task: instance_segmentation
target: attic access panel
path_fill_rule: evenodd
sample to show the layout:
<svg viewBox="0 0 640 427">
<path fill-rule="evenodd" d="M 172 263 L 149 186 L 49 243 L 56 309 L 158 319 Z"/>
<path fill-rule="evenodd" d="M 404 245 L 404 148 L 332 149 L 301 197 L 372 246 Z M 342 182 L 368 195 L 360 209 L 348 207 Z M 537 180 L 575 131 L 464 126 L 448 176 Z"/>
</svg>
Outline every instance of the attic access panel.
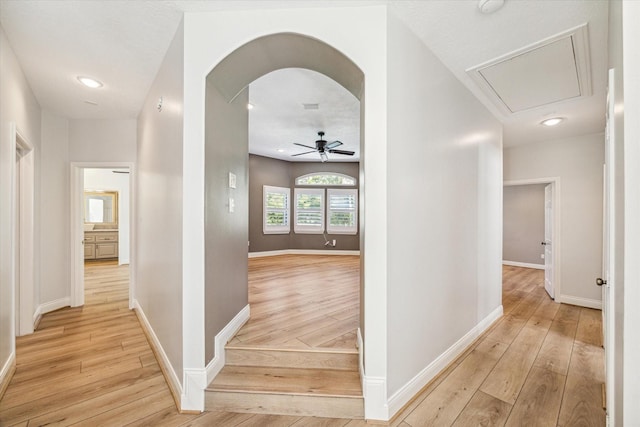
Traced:
<svg viewBox="0 0 640 427">
<path fill-rule="evenodd" d="M 483 64 L 467 71 L 494 103 L 507 115 L 591 94 L 590 68 L 587 41 L 586 24 L 564 33 L 555 36 Z"/>
</svg>

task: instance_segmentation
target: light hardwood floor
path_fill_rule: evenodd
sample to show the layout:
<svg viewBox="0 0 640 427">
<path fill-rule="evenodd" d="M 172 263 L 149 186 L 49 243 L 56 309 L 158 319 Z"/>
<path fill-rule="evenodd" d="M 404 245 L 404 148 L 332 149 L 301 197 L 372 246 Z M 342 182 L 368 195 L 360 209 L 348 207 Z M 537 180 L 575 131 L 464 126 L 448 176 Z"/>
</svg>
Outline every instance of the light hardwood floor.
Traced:
<svg viewBox="0 0 640 427">
<path fill-rule="evenodd" d="M 365 426 L 365 421 L 357 420 L 212 412 L 196 415 L 182 415 L 177 413 L 170 393 L 134 313 L 127 309 L 127 267 L 102 262 L 88 265 L 86 304 L 83 308 L 65 309 L 45 315 L 35 334 L 17 339 L 17 371 L 0 403 L 0 426 L 79 425 L 194 426 Z M 468 426 L 485 425 L 604 426 L 600 385 L 603 381 L 603 351 L 601 347 L 601 317 L 599 311 L 552 303 L 543 291 L 541 271 L 505 267 L 503 301 L 506 315 L 480 338 L 407 406 L 391 424 L 395 426 Z"/>
<path fill-rule="evenodd" d="M 251 309 L 251 318 L 229 343 L 235 347 L 266 347 L 282 349 L 317 350 L 329 349 L 356 350 L 356 332 L 359 314 L 359 256 L 284 255 L 275 257 L 254 258 L 249 261 L 249 301 Z"/>
</svg>

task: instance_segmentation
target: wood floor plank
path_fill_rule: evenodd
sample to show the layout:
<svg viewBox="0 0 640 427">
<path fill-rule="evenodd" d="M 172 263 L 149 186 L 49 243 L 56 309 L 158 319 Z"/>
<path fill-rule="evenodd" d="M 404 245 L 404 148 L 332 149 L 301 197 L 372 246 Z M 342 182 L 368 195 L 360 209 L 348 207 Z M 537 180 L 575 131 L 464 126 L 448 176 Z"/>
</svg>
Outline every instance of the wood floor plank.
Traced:
<svg viewBox="0 0 640 427">
<path fill-rule="evenodd" d="M 499 361 L 480 388 L 481 391 L 510 404 L 514 404 L 523 386 L 535 359 L 537 353 L 524 353 L 510 348 Z"/>
<path fill-rule="evenodd" d="M 505 344 L 487 339 L 480 344 L 437 386 L 404 420 L 413 427 L 441 425 L 451 425 L 470 400 L 507 348 Z"/>
<path fill-rule="evenodd" d="M 250 427 L 254 426 L 269 427 L 288 427 L 293 425 L 302 418 L 301 417 L 295 416 L 278 415 L 264 414 L 255 414 L 254 416 L 247 420 L 239 424 L 238 423 L 238 427 Z"/>
<path fill-rule="evenodd" d="M 136 400 L 142 397 L 153 395 L 160 391 L 166 390 L 166 385 L 164 379 L 161 375 L 156 375 L 148 380 L 134 384 L 128 387 L 118 389 L 81 402 L 76 402 L 69 406 L 54 410 L 43 415 L 31 418 L 30 424 L 35 425 L 47 425 L 58 424 L 69 425 L 77 423 L 111 410 L 122 406 L 122 401 Z M 173 405 L 175 413 L 175 406 Z"/>
<path fill-rule="evenodd" d="M 576 341 L 587 344 L 598 346 L 602 345 L 602 331 L 601 327 L 602 315 L 601 311 L 587 308 L 581 308 L 580 315 L 576 337 Z"/>
<path fill-rule="evenodd" d="M 145 417 L 160 411 L 173 404 L 173 396 L 165 389 L 154 394 L 142 397 L 128 403 L 109 410 L 93 417 L 88 418 L 75 424 L 77 427 L 84 426 L 91 427 L 95 426 L 108 427 L 120 427 L 125 424 L 130 420 Z"/>
<path fill-rule="evenodd" d="M 578 372 L 582 375 L 593 379 L 597 382 L 602 383 L 604 382 L 604 349 L 599 346 L 591 345 L 576 341 L 573 347 L 573 351 L 571 356 L 570 367 L 568 370 Z"/>
<path fill-rule="evenodd" d="M 505 425 L 506 427 L 527 426 L 537 426 L 544 427 L 556 425 L 562 399 L 566 377 L 560 374 L 547 370 L 533 367 L 531 371 Z"/>
<path fill-rule="evenodd" d="M 509 315 L 503 317 L 495 328 L 489 333 L 488 338 L 492 340 L 508 344 L 512 342 L 526 323 L 526 320 Z"/>
<path fill-rule="evenodd" d="M 458 417 L 453 425 L 455 427 L 472 427 L 481 426 L 485 427 L 496 426 L 503 426 L 508 418 L 512 405 L 488 395 L 481 391 L 477 391 L 469 403 Z"/>
<path fill-rule="evenodd" d="M 558 421 L 558 427 L 570 427 L 574 426 L 595 427 L 600 427 L 606 424 L 605 416 L 606 415 L 601 403 L 602 389 L 602 383 L 588 377 L 584 376 L 577 372 L 570 372 L 566 382 L 564 396 Z"/>
<path fill-rule="evenodd" d="M 568 372 L 569 364 L 573 347 L 573 340 L 554 331 L 550 330 L 545 339 L 542 345 L 534 363 L 535 367 L 551 370 L 560 374 L 566 375 Z"/>
</svg>

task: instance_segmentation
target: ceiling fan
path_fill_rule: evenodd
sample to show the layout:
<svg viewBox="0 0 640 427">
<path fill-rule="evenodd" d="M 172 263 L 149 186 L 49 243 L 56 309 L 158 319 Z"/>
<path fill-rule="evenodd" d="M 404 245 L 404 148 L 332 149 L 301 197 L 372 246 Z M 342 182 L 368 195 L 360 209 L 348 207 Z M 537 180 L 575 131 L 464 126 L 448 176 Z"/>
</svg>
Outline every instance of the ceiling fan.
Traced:
<svg viewBox="0 0 640 427">
<path fill-rule="evenodd" d="M 336 141 L 328 142 L 322 138 L 326 134 L 322 131 L 318 131 L 319 139 L 315 141 L 315 147 L 310 146 L 298 143 L 293 143 L 296 145 L 311 149 L 311 151 L 307 151 L 302 153 L 294 154 L 291 156 L 298 156 L 307 154 L 315 152 L 319 153 L 321 161 L 326 162 L 329 160 L 327 154 L 328 153 L 346 155 L 351 156 L 355 153 L 353 151 L 339 150 L 334 148 L 344 144 L 340 141 Z"/>
</svg>

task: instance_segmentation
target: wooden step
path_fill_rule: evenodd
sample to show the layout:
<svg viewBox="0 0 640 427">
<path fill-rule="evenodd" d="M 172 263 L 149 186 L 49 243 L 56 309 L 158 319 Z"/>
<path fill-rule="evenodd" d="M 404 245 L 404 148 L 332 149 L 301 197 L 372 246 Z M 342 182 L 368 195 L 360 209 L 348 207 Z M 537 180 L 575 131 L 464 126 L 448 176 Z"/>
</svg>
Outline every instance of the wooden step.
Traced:
<svg viewBox="0 0 640 427">
<path fill-rule="evenodd" d="M 251 366 L 326 369 L 353 371 L 358 371 L 358 354 L 357 350 L 312 349 L 314 350 L 257 348 L 226 345 L 226 365 L 233 366 Z"/>
<path fill-rule="evenodd" d="M 309 369 L 226 365 L 206 390 L 205 409 L 238 412 L 258 413 L 362 419 L 364 414 L 362 391 L 358 372 L 332 369 Z"/>
</svg>

